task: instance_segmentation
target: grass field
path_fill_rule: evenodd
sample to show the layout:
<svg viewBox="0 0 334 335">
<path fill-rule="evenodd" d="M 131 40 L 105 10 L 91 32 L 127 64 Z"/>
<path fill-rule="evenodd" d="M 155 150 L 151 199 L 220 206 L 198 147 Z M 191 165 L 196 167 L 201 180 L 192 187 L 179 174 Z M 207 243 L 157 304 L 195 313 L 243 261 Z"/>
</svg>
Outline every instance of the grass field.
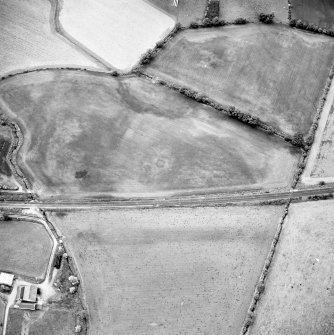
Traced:
<svg viewBox="0 0 334 335">
<path fill-rule="evenodd" d="M 270 13 L 274 12 L 275 16 L 275 21 L 278 22 L 288 23 L 288 1 L 284 0 L 220 0 L 220 8 L 221 18 L 228 22 L 232 22 L 237 18 L 243 17 L 251 21 L 257 21 L 259 13 Z"/>
<path fill-rule="evenodd" d="M 330 335 L 334 333 L 333 307 L 334 301 L 334 280 L 333 276 L 334 266 L 334 228 L 333 224 L 334 206 L 334 200 L 326 201 L 295 204 L 291 205 L 288 218 L 283 229 L 277 253 L 274 258 L 271 270 L 268 279 L 265 292 L 260 301 L 254 327 L 250 333 L 256 335 L 295 335 L 299 334 L 310 335 Z"/>
<path fill-rule="evenodd" d="M 49 1 L 37 0 L 28 0 L 24 1 L 16 0 L 0 1 L 0 63 L 1 61 L 0 75 L 21 70 L 43 66 L 69 65 L 87 67 L 97 67 L 94 63 L 85 56 L 76 50 L 51 31 L 50 16 L 51 5 Z"/>
<path fill-rule="evenodd" d="M 2 299 L 0 297 L 0 333 L 1 335 L 3 331 L 3 327 L 5 312 L 5 308 L 6 306 Z"/>
<path fill-rule="evenodd" d="M 205 94 L 223 104 L 234 105 L 242 111 L 253 114 L 291 134 L 298 131 L 306 133 L 310 126 L 329 73 L 334 54 L 334 40 L 328 37 L 296 30 L 280 25 L 249 24 L 244 26 L 231 26 L 214 29 L 195 30 L 183 32 L 177 36 L 146 70 L 150 74 L 190 87 Z"/>
<path fill-rule="evenodd" d="M 329 29 L 334 29 L 334 2 L 331 0 L 291 0 L 292 8 L 292 18 L 301 20 L 304 22 L 313 23 L 321 27 Z"/>
<path fill-rule="evenodd" d="M 70 311 L 66 309 L 56 308 L 52 305 L 50 306 L 44 306 L 43 311 L 34 311 L 34 312 L 11 308 L 9 311 L 8 323 L 7 328 L 6 335 L 17 335 L 21 334 L 28 335 L 65 335 L 74 334 L 75 323 L 75 319 Z M 24 328 L 25 332 L 22 332 Z"/>
<path fill-rule="evenodd" d="M 128 70 L 138 62 L 140 58 L 149 48 L 153 48 L 157 42 L 165 36 L 173 29 L 175 22 L 172 18 L 149 4 L 143 0 L 115 0 L 111 1 L 107 0 L 67 0 L 63 2 L 62 9 L 60 13 L 60 22 L 67 33 L 105 61 L 112 66 L 122 70 Z"/>
<path fill-rule="evenodd" d="M 238 187 L 254 188 L 287 186 L 292 176 L 297 158 L 296 150 L 281 140 L 228 118 L 208 107 L 197 103 L 164 87 L 152 84 L 144 79 L 130 78 L 116 79 L 109 77 L 63 71 L 31 74 L 8 80 L 1 85 L 1 95 L 23 130 L 25 140 L 19 156 L 20 165 L 33 185 L 33 189 L 44 197 L 60 195 L 90 195 L 103 194 L 126 195 L 148 195 L 152 193 L 167 192 L 205 191 Z"/>
<path fill-rule="evenodd" d="M 190 0 L 182 1 L 184 0 L 179 1 L 178 7 L 173 6 L 173 0 L 147 0 L 147 2 L 174 17 L 176 21 L 180 23 L 184 26 L 188 26 L 192 22 L 196 22 L 201 23 L 203 19 L 206 7 L 207 0 Z"/>
<path fill-rule="evenodd" d="M 282 206 L 268 206 L 264 207 L 245 207 L 186 209 L 103 211 L 92 210 L 61 215 L 54 213 L 48 213 L 50 219 L 65 237 L 66 244 L 73 254 L 83 279 L 83 286 L 90 314 L 90 330 L 92 334 L 100 335 L 109 333 L 120 334 L 186 334 L 239 334 L 256 283 L 262 268 L 282 211 Z"/>
<path fill-rule="evenodd" d="M 0 221 L 0 243 L 1 247 L 0 260 L 0 271 L 8 271 L 17 274 L 37 278 L 44 278 L 51 252 L 52 246 L 52 241 L 44 227 L 40 224 L 24 221 L 14 221 Z"/>
</svg>

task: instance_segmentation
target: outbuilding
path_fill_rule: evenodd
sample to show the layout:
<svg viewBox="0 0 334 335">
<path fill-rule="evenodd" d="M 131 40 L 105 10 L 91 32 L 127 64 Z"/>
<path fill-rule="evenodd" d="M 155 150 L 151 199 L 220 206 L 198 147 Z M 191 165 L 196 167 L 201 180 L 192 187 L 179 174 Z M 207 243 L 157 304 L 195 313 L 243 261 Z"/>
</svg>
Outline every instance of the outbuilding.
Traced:
<svg viewBox="0 0 334 335">
<path fill-rule="evenodd" d="M 7 273 L 3 272 L 1 272 L 0 275 L 0 285 L 5 285 L 11 287 L 12 287 L 14 279 L 14 275 L 12 274 Z"/>
<path fill-rule="evenodd" d="M 29 285 L 31 284 L 27 285 L 24 285 L 18 286 L 17 291 L 17 297 L 16 306 L 21 309 L 35 310 L 36 309 L 37 299 L 37 287 L 34 285 Z"/>
<path fill-rule="evenodd" d="M 0 292 L 7 293 L 9 293 L 12 289 L 14 279 L 14 275 L 9 273 L 1 272 L 0 275 Z"/>
</svg>

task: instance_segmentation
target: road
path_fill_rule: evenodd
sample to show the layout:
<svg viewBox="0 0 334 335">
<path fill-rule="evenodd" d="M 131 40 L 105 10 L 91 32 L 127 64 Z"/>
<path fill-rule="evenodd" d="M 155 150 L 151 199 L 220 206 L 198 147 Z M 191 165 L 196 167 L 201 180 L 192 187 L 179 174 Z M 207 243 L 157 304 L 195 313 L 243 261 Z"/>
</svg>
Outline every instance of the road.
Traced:
<svg viewBox="0 0 334 335">
<path fill-rule="evenodd" d="M 16 201 L 0 202 L 0 208 L 39 208 L 47 210 L 50 209 L 73 209 L 96 208 L 114 209 L 123 208 L 144 208 L 167 207 L 188 207 L 215 206 L 224 205 L 229 203 L 252 202 L 258 202 L 276 200 L 287 200 L 292 198 L 296 198 L 312 196 L 316 196 L 334 193 L 334 187 L 323 187 L 319 188 L 310 188 L 298 190 L 282 191 L 267 193 L 233 195 L 221 194 L 215 194 L 186 196 L 162 198 L 147 198 L 125 199 L 118 199 L 82 200 L 58 200 L 40 201 L 36 200 L 28 202 Z"/>
</svg>

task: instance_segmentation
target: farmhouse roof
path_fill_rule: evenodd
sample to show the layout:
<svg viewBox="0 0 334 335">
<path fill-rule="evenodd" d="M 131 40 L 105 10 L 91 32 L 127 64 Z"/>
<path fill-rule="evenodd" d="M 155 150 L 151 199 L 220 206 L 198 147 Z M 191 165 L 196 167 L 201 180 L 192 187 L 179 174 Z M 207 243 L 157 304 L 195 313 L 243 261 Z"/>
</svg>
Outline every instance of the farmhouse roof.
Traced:
<svg viewBox="0 0 334 335">
<path fill-rule="evenodd" d="M 4 273 L 6 272 L 1 272 L 0 275 L 0 285 L 12 286 L 14 278 L 14 275 L 12 274 Z"/>
</svg>

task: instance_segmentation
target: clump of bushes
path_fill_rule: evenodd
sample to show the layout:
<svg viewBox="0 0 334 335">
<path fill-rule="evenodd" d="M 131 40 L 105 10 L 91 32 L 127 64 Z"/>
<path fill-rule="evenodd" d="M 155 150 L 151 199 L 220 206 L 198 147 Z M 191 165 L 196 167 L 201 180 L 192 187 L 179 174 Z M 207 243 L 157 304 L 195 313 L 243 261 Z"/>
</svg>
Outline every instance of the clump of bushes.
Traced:
<svg viewBox="0 0 334 335">
<path fill-rule="evenodd" d="M 156 52 L 154 50 L 150 49 L 148 50 L 147 50 L 145 54 L 142 57 L 140 61 L 141 66 L 142 65 L 145 65 L 149 63 L 155 58 L 156 54 Z"/>
<path fill-rule="evenodd" d="M 275 13 L 266 14 L 264 13 L 260 13 L 259 16 L 259 21 L 264 23 L 267 24 L 272 24 L 274 20 L 275 15 L 273 14 Z"/>
<path fill-rule="evenodd" d="M 191 22 L 189 28 L 194 29 L 200 28 L 199 27 L 200 25 L 196 22 Z"/>
<path fill-rule="evenodd" d="M 303 134 L 299 132 L 297 132 L 297 133 L 293 135 L 291 143 L 296 146 L 299 147 L 303 148 L 305 145 Z"/>
<path fill-rule="evenodd" d="M 245 24 L 249 23 L 247 22 L 249 21 L 245 18 L 237 18 L 234 22 L 234 24 L 240 25 Z"/>
<path fill-rule="evenodd" d="M 178 32 L 183 29 L 183 28 L 180 23 L 177 23 L 173 29 L 168 36 L 167 36 L 162 40 L 157 42 L 155 47 L 156 48 L 147 50 L 145 54 L 143 54 L 139 62 L 141 66 L 149 64 L 156 56 L 159 50 L 163 48 L 164 48 L 167 43 L 171 38 L 175 37 Z M 135 72 L 137 71 L 132 71 Z"/>
<path fill-rule="evenodd" d="M 220 20 L 218 19 L 220 18 L 216 17 L 211 20 L 207 18 L 206 17 L 203 21 L 202 27 L 209 27 L 218 26 L 222 26 L 226 25 L 226 22 L 224 20 Z"/>
</svg>

